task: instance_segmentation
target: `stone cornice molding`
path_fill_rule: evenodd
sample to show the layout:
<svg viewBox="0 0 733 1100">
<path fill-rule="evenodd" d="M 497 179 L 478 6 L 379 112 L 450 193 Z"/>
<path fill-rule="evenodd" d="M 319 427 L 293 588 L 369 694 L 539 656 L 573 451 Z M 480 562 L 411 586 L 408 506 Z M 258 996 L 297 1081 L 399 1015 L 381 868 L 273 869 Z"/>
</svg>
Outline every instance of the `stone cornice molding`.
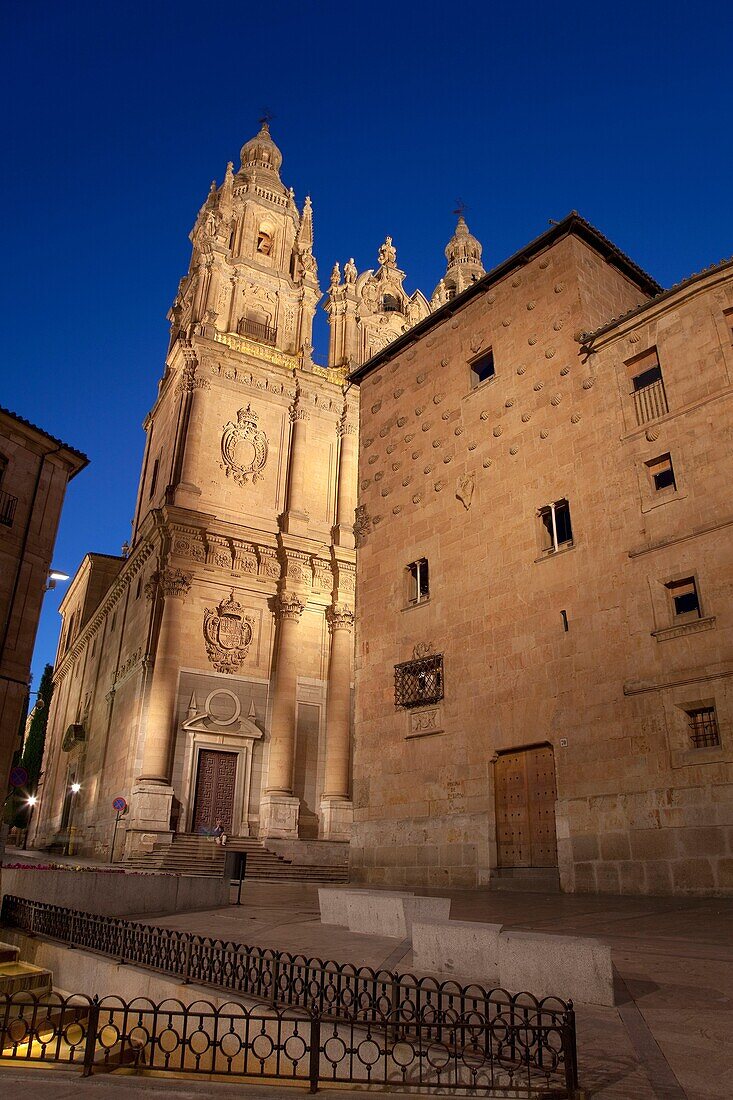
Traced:
<svg viewBox="0 0 733 1100">
<path fill-rule="evenodd" d="M 148 560 L 155 548 L 151 542 L 145 542 L 134 550 L 131 555 L 124 563 L 120 572 L 113 582 L 97 608 L 54 670 L 54 684 L 62 682 L 76 660 L 83 652 L 85 647 L 98 631 L 105 619 L 118 603 L 121 597 Z"/>
</svg>

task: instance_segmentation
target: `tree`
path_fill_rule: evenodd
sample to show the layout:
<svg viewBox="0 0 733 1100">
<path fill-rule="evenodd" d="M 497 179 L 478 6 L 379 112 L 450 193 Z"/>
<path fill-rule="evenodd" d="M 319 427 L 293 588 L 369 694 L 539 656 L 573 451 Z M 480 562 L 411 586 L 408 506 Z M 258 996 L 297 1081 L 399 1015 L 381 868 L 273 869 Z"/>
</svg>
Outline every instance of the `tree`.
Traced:
<svg viewBox="0 0 733 1100">
<path fill-rule="evenodd" d="M 29 731 L 23 747 L 20 764 L 28 773 L 28 778 L 25 795 L 35 795 L 37 791 L 42 767 L 47 727 L 53 690 L 53 666 L 47 663 L 41 679 L 36 703 L 33 709 Z M 30 818 L 30 808 L 25 800 L 17 809 L 13 823 L 20 828 L 27 828 Z"/>
</svg>

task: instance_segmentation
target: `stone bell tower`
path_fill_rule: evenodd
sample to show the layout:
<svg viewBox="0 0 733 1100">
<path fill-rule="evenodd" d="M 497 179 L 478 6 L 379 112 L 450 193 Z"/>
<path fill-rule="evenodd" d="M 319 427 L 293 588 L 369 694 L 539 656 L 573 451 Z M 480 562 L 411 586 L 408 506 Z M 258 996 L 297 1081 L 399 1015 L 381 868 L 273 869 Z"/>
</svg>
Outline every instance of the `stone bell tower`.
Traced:
<svg viewBox="0 0 733 1100">
<path fill-rule="evenodd" d="M 300 208 L 280 177 L 282 157 L 265 124 L 243 147 L 239 171 L 229 164 L 220 187 L 214 182 L 192 230 L 192 258 L 170 312 L 170 344 L 155 403 L 144 423 L 147 438 L 130 546 L 111 585 L 99 589 L 97 561 L 78 577 L 64 614 L 82 627 L 55 669 L 61 692 L 52 751 L 63 764 L 63 729 L 85 703 L 83 799 L 74 820 L 90 844 L 110 833 L 103 812 L 116 794 L 129 800 L 125 851 L 131 853 L 171 840 L 175 832 L 204 832 L 219 818 L 230 835 L 346 840 L 351 823 L 350 774 L 355 558 L 353 526 L 356 501 L 358 396 L 345 386 L 345 371 L 316 365 L 312 360 L 311 325 L 320 294 L 313 245 L 313 213 L 309 197 Z M 55 794 L 49 793 L 38 835 L 52 836 L 57 825 Z M 64 769 L 54 763 L 61 799 Z M 97 585 L 94 605 L 86 583 Z"/>
</svg>

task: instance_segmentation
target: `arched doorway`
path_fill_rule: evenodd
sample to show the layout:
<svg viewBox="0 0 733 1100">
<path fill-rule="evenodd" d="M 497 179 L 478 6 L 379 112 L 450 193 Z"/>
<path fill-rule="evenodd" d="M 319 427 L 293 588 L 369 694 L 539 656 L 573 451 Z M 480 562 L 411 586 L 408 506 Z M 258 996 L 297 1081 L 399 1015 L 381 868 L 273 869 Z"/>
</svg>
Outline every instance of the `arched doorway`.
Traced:
<svg viewBox="0 0 733 1100">
<path fill-rule="evenodd" d="M 497 861 L 499 868 L 546 867 L 557 867 L 557 845 L 555 819 L 556 788 L 553 747 L 546 744 L 499 754 L 495 762 L 495 782 Z"/>
</svg>

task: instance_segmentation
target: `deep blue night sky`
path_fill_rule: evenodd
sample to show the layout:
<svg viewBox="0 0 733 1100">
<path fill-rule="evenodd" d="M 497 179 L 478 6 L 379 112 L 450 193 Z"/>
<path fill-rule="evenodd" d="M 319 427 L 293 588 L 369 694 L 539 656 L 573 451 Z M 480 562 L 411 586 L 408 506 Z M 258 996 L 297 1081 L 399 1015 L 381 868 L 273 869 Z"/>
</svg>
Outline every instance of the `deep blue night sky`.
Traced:
<svg viewBox="0 0 733 1100">
<path fill-rule="evenodd" d="M 666 286 L 733 251 L 731 66 L 733 21 L 729 4 L 617 3 L 611 6 L 571 3 L 356 4 L 311 0 L 276 5 L 111 2 L 4 0 L 1 81 L 4 86 L 3 259 L 3 379 L 0 402 L 89 454 L 92 465 L 70 485 L 53 565 L 72 574 L 88 549 L 116 554 L 130 531 L 143 438 L 141 422 L 153 401 L 167 343 L 166 314 L 189 258 L 188 233 L 214 175 L 219 182 L 266 107 L 274 116 L 271 133 L 284 153 L 282 180 L 313 200 L 321 286 L 326 287 L 333 262 L 353 255 L 360 270 L 371 265 L 386 233 L 392 234 L 410 291 L 418 286 L 429 295 L 444 267 L 443 248 L 453 229 L 455 198 L 465 200 L 469 227 L 482 240 L 488 269 L 575 207 Z M 46 596 L 34 663 L 34 680 L 55 651 L 61 588 Z M 315 341 L 317 358 L 324 360 L 328 323 L 321 312 Z"/>
</svg>

